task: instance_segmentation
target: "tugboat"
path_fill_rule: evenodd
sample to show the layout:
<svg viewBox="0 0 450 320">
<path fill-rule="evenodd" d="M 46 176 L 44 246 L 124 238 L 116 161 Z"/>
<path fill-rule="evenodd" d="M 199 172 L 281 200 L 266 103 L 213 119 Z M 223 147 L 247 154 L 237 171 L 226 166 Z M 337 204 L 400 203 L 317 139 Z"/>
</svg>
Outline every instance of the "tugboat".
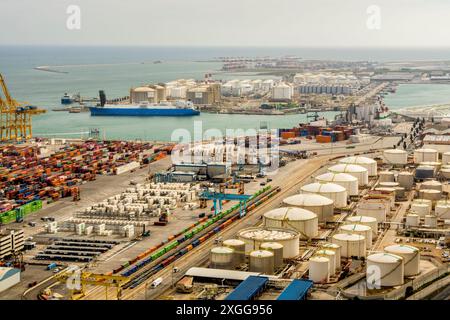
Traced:
<svg viewBox="0 0 450 320">
<path fill-rule="evenodd" d="M 66 105 L 72 104 L 74 101 L 74 97 L 69 95 L 66 92 L 63 97 L 61 99 L 61 104 Z"/>
</svg>

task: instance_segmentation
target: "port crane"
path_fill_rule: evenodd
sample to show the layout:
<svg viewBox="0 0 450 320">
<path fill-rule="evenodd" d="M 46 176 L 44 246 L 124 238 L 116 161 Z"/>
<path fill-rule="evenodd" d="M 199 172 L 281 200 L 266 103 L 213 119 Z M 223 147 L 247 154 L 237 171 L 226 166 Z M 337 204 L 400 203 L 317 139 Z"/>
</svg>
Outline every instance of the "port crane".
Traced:
<svg viewBox="0 0 450 320">
<path fill-rule="evenodd" d="M 0 94 L 0 141 L 22 141 L 32 137 L 32 116 L 44 113 L 47 111 L 45 110 L 19 102 L 12 98 L 2 75 L 0 73 L 0 86 L 1 86 L 4 98 L 4 100 Z"/>
</svg>

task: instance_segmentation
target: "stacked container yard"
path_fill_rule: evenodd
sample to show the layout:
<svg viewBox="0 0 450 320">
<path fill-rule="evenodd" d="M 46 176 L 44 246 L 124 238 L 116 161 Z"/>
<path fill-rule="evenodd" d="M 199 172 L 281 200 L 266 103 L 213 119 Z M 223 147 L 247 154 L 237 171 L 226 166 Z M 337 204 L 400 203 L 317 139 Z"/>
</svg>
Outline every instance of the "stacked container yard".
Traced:
<svg viewBox="0 0 450 320">
<path fill-rule="evenodd" d="M 318 194 L 297 194 L 284 199 L 283 204 L 284 206 L 293 207 L 297 207 L 305 209 L 315 213 L 318 217 L 319 221 L 322 222 L 333 219 L 334 205 L 333 200 Z"/>
</svg>

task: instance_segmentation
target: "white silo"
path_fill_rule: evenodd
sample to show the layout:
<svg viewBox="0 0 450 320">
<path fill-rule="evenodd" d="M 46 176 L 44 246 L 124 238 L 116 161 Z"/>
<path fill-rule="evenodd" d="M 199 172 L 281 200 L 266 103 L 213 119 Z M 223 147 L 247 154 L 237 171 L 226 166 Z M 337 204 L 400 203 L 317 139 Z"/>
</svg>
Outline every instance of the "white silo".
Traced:
<svg viewBox="0 0 450 320">
<path fill-rule="evenodd" d="M 328 172 L 323 174 L 316 177 L 315 180 L 320 183 L 325 183 L 329 182 L 337 184 L 343 186 L 347 191 L 348 195 L 352 196 L 354 195 L 358 195 L 358 179 L 351 175 L 346 173 L 336 173 Z"/>
<path fill-rule="evenodd" d="M 445 219 L 443 220 L 450 219 L 450 200 L 441 200 L 437 202 L 435 208 L 435 215 L 440 219 Z"/>
<path fill-rule="evenodd" d="M 419 164 L 419 163 L 427 161 L 436 162 L 438 161 L 438 151 L 434 149 L 424 148 L 422 149 L 416 149 L 414 152 L 414 163 Z"/>
<path fill-rule="evenodd" d="M 376 253 L 367 257 L 367 271 L 366 275 L 367 283 L 369 288 L 379 289 L 382 287 L 390 287 L 395 286 L 402 285 L 404 281 L 404 268 L 403 257 L 388 253 Z"/>
<path fill-rule="evenodd" d="M 430 228 L 436 228 L 437 226 L 437 216 L 433 215 L 426 215 L 424 218 L 424 225 Z"/>
<path fill-rule="evenodd" d="M 400 186 L 404 188 L 406 189 L 404 190 L 411 190 L 413 186 L 414 182 L 414 177 L 412 173 L 411 172 L 403 171 L 398 174 L 398 176 L 397 180 Z"/>
<path fill-rule="evenodd" d="M 368 184 L 368 170 L 362 166 L 349 164 L 338 164 L 328 168 L 329 173 L 330 172 L 339 173 L 347 173 L 357 178 L 360 186 L 364 186 Z"/>
<path fill-rule="evenodd" d="M 409 245 L 399 244 L 395 244 L 385 247 L 384 249 L 386 252 L 397 255 L 403 258 L 404 266 L 404 277 L 413 276 L 419 274 L 420 270 L 420 252 L 418 248 Z"/>
<path fill-rule="evenodd" d="M 223 240 L 222 246 L 232 248 L 234 251 L 234 262 L 235 266 L 238 266 L 244 263 L 245 263 L 245 242 L 241 240 L 237 239 L 228 239 L 224 241 Z"/>
<path fill-rule="evenodd" d="M 347 224 L 340 226 L 339 230 L 344 233 L 348 233 L 362 235 L 365 237 L 366 241 L 366 248 L 369 249 L 372 247 L 372 230 L 370 226 L 359 224 Z"/>
<path fill-rule="evenodd" d="M 347 157 L 340 160 L 339 159 L 339 163 L 348 164 L 353 164 L 361 166 L 367 169 L 368 171 L 369 176 L 376 176 L 377 174 L 377 162 L 374 160 L 370 158 L 362 156 L 353 156 L 351 157 Z"/>
<path fill-rule="evenodd" d="M 295 257 L 299 255 L 299 240 L 300 234 L 294 230 L 284 229 L 266 229 L 254 227 L 250 227 L 239 231 L 237 237 L 245 242 L 246 253 L 254 250 L 258 250 L 263 242 L 277 242 L 283 245 L 283 258 L 287 259 Z"/>
<path fill-rule="evenodd" d="M 388 149 L 390 150 L 385 150 L 383 153 L 384 163 L 396 165 L 406 165 L 407 163 L 407 152 L 403 150 L 397 149 Z"/>
<path fill-rule="evenodd" d="M 450 162 L 450 152 L 444 152 L 442 155 L 442 165 L 448 165 Z"/>
<path fill-rule="evenodd" d="M 333 200 L 318 194 L 298 194 L 285 198 L 283 201 L 283 205 L 293 207 L 297 207 L 305 209 L 315 213 L 317 215 L 320 222 L 331 220 L 333 218 L 334 210 L 334 204 Z"/>
<path fill-rule="evenodd" d="M 420 218 L 420 216 L 416 214 L 412 213 L 414 214 L 410 214 L 406 215 L 406 226 L 409 227 L 415 227 L 419 226 Z"/>
<path fill-rule="evenodd" d="M 272 252 L 264 250 L 255 250 L 250 252 L 249 259 L 249 272 L 258 272 L 264 274 L 271 275 L 269 274 L 274 274 L 274 255 Z"/>
<path fill-rule="evenodd" d="M 279 243 L 275 242 L 265 242 L 260 245 L 260 249 L 272 252 L 274 255 L 274 267 L 277 268 L 281 267 L 283 264 L 283 245 Z"/>
<path fill-rule="evenodd" d="M 443 184 L 435 180 L 429 180 L 431 181 L 426 181 L 420 184 L 420 190 L 428 189 L 437 190 L 442 192 L 443 188 Z"/>
<path fill-rule="evenodd" d="M 365 225 L 370 227 L 372 231 L 372 238 L 373 238 L 377 237 L 378 231 L 378 223 L 376 218 L 367 216 L 362 216 L 354 215 L 356 216 L 351 216 L 346 219 L 347 222 L 351 224 L 358 224 Z"/>
<path fill-rule="evenodd" d="M 341 248 L 341 256 L 345 258 L 349 258 L 354 256 L 357 257 L 365 257 L 366 253 L 366 241 L 364 236 L 356 234 L 346 233 L 335 234 L 332 238 L 332 242 L 340 246 Z"/>
<path fill-rule="evenodd" d="M 395 180 L 395 176 L 394 172 L 390 171 L 381 171 L 379 174 L 379 181 L 382 182 L 394 182 Z"/>
<path fill-rule="evenodd" d="M 334 243 L 324 243 L 320 245 L 320 249 L 326 250 L 330 250 L 335 252 L 336 258 L 335 256 L 336 262 L 336 266 L 337 270 L 340 270 L 341 268 L 341 247 L 338 245 Z"/>
<path fill-rule="evenodd" d="M 348 194 L 345 188 L 339 185 L 332 183 L 321 183 L 315 182 L 317 183 L 312 183 L 301 187 L 301 191 L 304 193 L 314 194 L 318 194 L 326 197 L 334 201 L 335 208 L 342 208 L 347 206 L 347 198 Z"/>
<path fill-rule="evenodd" d="M 234 268 L 233 261 L 233 257 L 234 251 L 232 248 L 224 247 L 215 247 L 210 250 L 211 259 L 210 264 L 212 268 L 221 269 L 232 269 Z"/>
<path fill-rule="evenodd" d="M 303 239 L 309 239 L 318 236 L 318 218 L 316 214 L 308 210 L 296 207 L 283 207 L 268 211 L 263 215 L 263 219 L 265 227 L 270 228 L 292 229 L 300 233 L 300 237 Z"/>
<path fill-rule="evenodd" d="M 321 256 L 314 256 L 309 259 L 309 279 L 316 283 L 325 283 L 329 281 L 329 266 L 330 262 L 328 258 Z"/>
<path fill-rule="evenodd" d="M 337 270 L 336 263 L 336 253 L 332 250 L 328 250 L 322 249 L 315 252 L 315 256 L 321 256 L 325 257 L 329 259 L 329 275 L 333 275 L 335 274 Z"/>
</svg>

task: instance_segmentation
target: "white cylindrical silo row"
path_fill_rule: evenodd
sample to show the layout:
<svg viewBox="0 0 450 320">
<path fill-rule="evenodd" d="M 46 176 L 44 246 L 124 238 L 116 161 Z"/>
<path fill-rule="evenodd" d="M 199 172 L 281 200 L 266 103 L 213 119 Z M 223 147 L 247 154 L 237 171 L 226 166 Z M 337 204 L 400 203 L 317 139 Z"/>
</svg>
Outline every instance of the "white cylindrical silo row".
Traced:
<svg viewBox="0 0 450 320">
<path fill-rule="evenodd" d="M 333 218 L 334 210 L 334 204 L 333 200 L 318 194 L 297 194 L 284 199 L 283 201 L 283 205 L 289 207 L 297 207 L 305 209 L 315 213 L 318 217 L 319 221 L 322 222 L 330 220 Z"/>
<path fill-rule="evenodd" d="M 413 276 L 419 274 L 420 270 L 420 252 L 418 248 L 409 245 L 399 244 L 396 244 L 385 247 L 384 249 L 386 252 L 394 254 L 402 257 L 404 261 L 404 276 L 408 277 L 409 276 Z"/>
<path fill-rule="evenodd" d="M 346 189 L 349 196 L 357 195 L 359 194 L 358 185 L 358 179 L 351 175 L 346 173 L 336 173 L 328 172 L 323 174 L 316 177 L 315 180 L 320 183 L 334 183 L 340 185 Z"/>
<path fill-rule="evenodd" d="M 334 204 L 336 208 L 343 208 L 347 206 L 347 200 L 348 194 L 345 188 L 339 185 L 332 183 L 319 183 L 317 182 L 315 183 L 308 184 L 301 187 L 301 192 L 308 194 L 318 194 L 333 200 Z"/>
</svg>

